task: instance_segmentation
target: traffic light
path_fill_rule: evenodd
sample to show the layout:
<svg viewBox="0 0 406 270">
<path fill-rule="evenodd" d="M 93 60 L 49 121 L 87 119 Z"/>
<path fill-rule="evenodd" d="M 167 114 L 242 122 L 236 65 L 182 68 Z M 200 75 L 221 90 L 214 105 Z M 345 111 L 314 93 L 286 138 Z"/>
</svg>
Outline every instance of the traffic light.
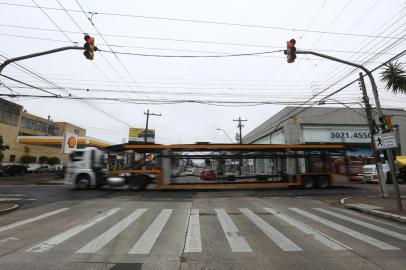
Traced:
<svg viewBox="0 0 406 270">
<path fill-rule="evenodd" d="M 94 59 L 94 51 L 97 51 L 97 47 L 95 46 L 94 45 L 94 38 L 88 35 L 85 35 L 84 40 L 87 42 L 84 45 L 85 50 L 84 54 L 87 59 L 92 60 Z"/>
<path fill-rule="evenodd" d="M 383 120 L 383 132 L 389 132 L 393 131 L 392 117 L 388 115 L 384 115 Z"/>
<path fill-rule="evenodd" d="M 295 46 L 296 42 L 295 39 L 291 39 L 291 40 L 287 42 L 287 51 L 286 49 L 285 53 L 287 56 L 287 62 L 289 63 L 293 63 L 296 58 L 296 50 Z"/>
</svg>

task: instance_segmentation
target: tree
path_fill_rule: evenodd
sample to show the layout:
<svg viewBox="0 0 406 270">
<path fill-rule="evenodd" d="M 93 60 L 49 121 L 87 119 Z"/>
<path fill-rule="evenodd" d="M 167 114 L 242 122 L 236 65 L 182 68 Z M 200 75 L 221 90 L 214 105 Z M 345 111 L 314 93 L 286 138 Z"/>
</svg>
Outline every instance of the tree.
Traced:
<svg viewBox="0 0 406 270">
<path fill-rule="evenodd" d="M 40 156 L 39 158 L 39 162 L 40 164 L 44 164 L 48 163 L 49 159 L 47 156 Z"/>
<path fill-rule="evenodd" d="M 393 63 L 391 62 L 387 64 L 385 64 L 385 69 L 381 72 L 380 77 L 382 81 L 386 83 L 385 87 L 387 90 L 391 90 L 394 94 L 401 93 L 406 94 L 406 73 L 403 66 L 399 63 L 397 62 Z"/>
<path fill-rule="evenodd" d="M 26 155 L 22 155 L 20 159 L 22 163 L 26 164 L 33 163 L 35 162 L 36 158 L 35 156 Z"/>
<path fill-rule="evenodd" d="M 4 155 L 3 151 L 9 149 L 9 146 L 5 145 L 4 144 L 3 138 L 0 134 L 0 163 L 3 160 L 4 156 Z"/>
<path fill-rule="evenodd" d="M 60 163 L 60 159 L 57 157 L 50 157 L 48 160 L 48 164 L 53 165 L 59 164 Z"/>
</svg>

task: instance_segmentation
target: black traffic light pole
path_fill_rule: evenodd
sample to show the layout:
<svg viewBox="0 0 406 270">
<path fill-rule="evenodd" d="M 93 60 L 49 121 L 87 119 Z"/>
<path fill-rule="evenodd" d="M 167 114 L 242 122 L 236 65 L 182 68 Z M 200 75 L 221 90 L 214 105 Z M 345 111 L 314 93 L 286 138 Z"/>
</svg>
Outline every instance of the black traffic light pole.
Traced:
<svg viewBox="0 0 406 270">
<path fill-rule="evenodd" d="M 327 55 L 311 51 L 302 51 L 296 50 L 295 54 L 307 54 L 314 55 L 319 57 L 324 58 L 362 69 L 367 75 L 369 77 L 375 101 L 376 108 L 378 112 L 381 128 L 384 124 L 384 117 L 382 109 L 380 105 L 379 96 L 374 78 L 372 74 L 368 69 L 361 65 Z M 386 149 L 386 153 L 387 155 L 390 168 L 390 172 L 394 188 L 394 190 L 397 201 L 398 210 L 403 212 L 403 208 L 402 204 L 398 185 L 396 175 L 396 171 L 394 158 L 391 149 Z M 383 188 L 384 183 L 380 182 Z M 380 164 L 380 165 L 382 169 L 382 164 Z M 329 96 L 325 97 L 326 98 Z"/>
<path fill-rule="evenodd" d="M 72 46 L 66 46 L 68 47 L 63 47 L 45 51 L 31 54 L 26 55 L 9 59 L 8 59 L 1 64 L 0 67 L 0 74 L 1 74 L 3 70 L 8 64 L 22 60 L 36 57 L 40 56 L 54 53 L 67 50 L 82 50 L 86 49 L 84 47 Z"/>
</svg>

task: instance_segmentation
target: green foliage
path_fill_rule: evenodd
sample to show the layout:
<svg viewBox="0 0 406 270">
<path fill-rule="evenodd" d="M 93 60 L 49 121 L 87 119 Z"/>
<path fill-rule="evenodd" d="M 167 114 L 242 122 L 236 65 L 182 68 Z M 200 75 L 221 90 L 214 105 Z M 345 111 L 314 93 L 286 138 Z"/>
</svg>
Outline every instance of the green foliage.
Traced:
<svg viewBox="0 0 406 270">
<path fill-rule="evenodd" d="M 9 149 L 9 146 L 5 145 L 4 144 L 3 138 L 0 134 L 0 162 L 4 159 L 4 155 L 3 151 Z"/>
<path fill-rule="evenodd" d="M 25 164 L 32 163 L 34 163 L 36 158 L 34 157 L 36 156 L 24 155 L 22 157 L 21 155 L 20 161 Z"/>
<path fill-rule="evenodd" d="M 400 63 L 396 62 L 395 63 L 389 62 L 391 63 L 386 64 L 383 71 L 381 72 L 380 77 L 382 81 L 386 83 L 385 87 L 387 90 L 391 90 L 394 93 L 401 93 L 406 94 L 406 73 L 403 67 Z"/>
<path fill-rule="evenodd" d="M 50 159 L 46 156 L 40 156 L 39 159 L 39 163 L 42 164 L 47 164 L 49 160 Z"/>
<path fill-rule="evenodd" d="M 48 164 L 53 165 L 58 164 L 60 163 L 60 159 L 57 157 L 50 157 L 48 160 Z"/>
</svg>

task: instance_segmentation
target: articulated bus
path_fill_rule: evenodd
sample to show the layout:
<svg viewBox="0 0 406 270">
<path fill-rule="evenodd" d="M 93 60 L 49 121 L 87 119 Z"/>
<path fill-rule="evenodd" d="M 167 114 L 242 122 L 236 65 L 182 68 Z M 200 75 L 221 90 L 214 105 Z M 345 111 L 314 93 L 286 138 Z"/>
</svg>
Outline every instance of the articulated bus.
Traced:
<svg viewBox="0 0 406 270">
<path fill-rule="evenodd" d="M 340 182 L 347 181 L 347 177 L 339 173 L 345 154 L 345 146 L 340 144 L 299 144 L 295 145 L 259 144 L 181 144 L 169 145 L 147 144 L 122 144 L 107 147 L 103 151 L 92 147 L 74 151 L 70 156 L 70 161 L 66 169 L 65 184 L 73 188 L 83 189 L 99 187 L 107 185 L 114 187 L 126 186 L 130 189 L 137 190 L 143 189 L 152 184 L 158 189 L 205 189 L 228 188 L 296 187 L 309 188 L 326 188 Z"/>
</svg>

